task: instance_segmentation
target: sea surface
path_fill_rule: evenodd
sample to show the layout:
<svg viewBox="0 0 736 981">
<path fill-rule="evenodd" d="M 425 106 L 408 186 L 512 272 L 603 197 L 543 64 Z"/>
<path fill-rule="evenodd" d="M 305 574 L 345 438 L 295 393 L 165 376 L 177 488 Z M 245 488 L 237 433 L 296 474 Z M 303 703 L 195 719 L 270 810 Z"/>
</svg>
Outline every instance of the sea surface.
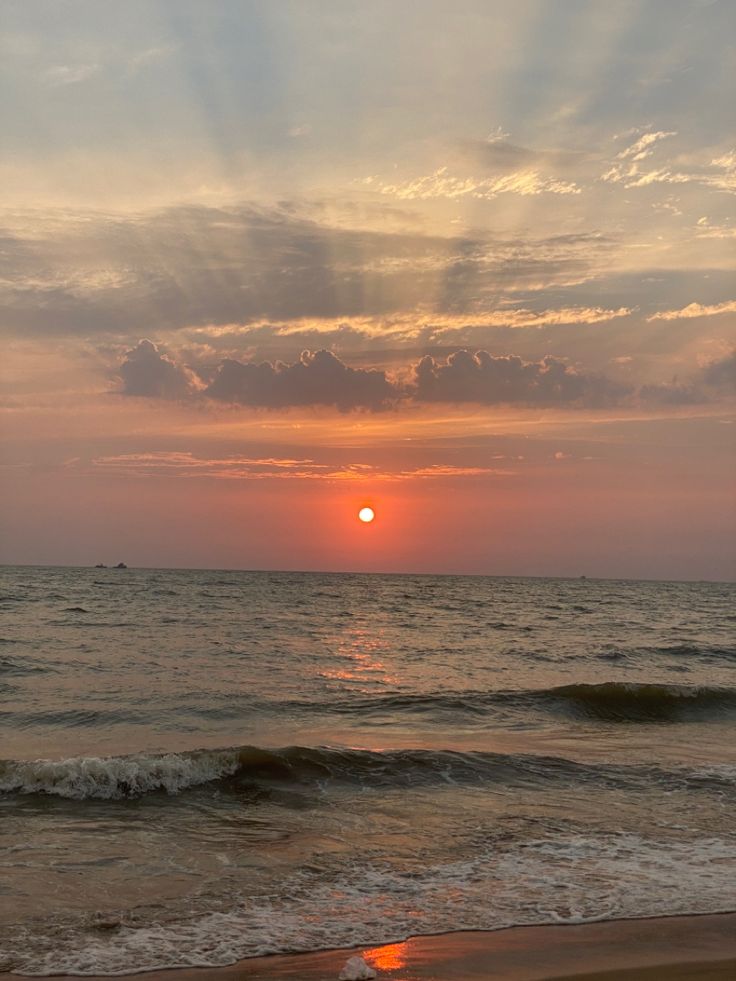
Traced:
<svg viewBox="0 0 736 981">
<path fill-rule="evenodd" d="M 0 969 L 33 974 L 111 974 L 182 965 L 221 965 L 258 954 L 395 941 L 416 933 L 736 910 L 736 588 L 725 584 L 461 577 L 4 567 L 0 575 Z"/>
</svg>

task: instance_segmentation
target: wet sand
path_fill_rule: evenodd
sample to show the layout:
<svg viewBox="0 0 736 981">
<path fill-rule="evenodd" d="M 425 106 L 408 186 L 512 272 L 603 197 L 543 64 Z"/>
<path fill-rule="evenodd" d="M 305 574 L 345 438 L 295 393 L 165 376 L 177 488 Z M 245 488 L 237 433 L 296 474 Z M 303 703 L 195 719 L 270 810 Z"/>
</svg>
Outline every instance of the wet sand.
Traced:
<svg viewBox="0 0 736 981">
<path fill-rule="evenodd" d="M 386 981 L 536 981 L 573 978 L 579 981 L 720 981 L 736 978 L 736 913 L 642 920 L 615 921 L 569 926 L 518 927 L 494 932 L 466 932 L 416 938 L 385 946 L 252 958 L 224 968 L 179 969 L 124 976 L 152 981 L 325 981 L 336 979 L 347 957 L 360 953 Z"/>
</svg>

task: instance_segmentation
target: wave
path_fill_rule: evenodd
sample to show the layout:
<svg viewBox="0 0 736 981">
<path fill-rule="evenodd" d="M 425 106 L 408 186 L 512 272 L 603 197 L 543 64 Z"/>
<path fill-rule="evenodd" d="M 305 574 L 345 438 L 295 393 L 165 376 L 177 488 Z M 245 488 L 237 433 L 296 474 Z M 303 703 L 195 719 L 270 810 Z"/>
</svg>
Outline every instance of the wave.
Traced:
<svg viewBox="0 0 736 981">
<path fill-rule="evenodd" d="M 77 757 L 59 761 L 41 760 L 25 762 L 17 761 L 0 761 L 0 794 L 43 794 L 78 800 L 93 799 L 111 800 L 140 796 L 155 791 L 165 791 L 171 794 L 224 777 L 235 772 L 239 764 L 237 751 L 203 751 L 191 753 L 156 755 L 143 755 L 101 758 L 95 757 Z"/>
<path fill-rule="evenodd" d="M 19 794 L 47 794 L 74 799 L 122 799 L 159 791 L 173 794 L 213 781 L 236 777 L 240 784 L 254 788 L 285 784 L 296 788 L 334 782 L 361 785 L 385 786 L 464 782 L 513 776 L 515 769 L 524 768 L 524 758 L 484 753 L 467 753 L 415 750 L 377 752 L 365 750 L 294 746 L 278 749 L 245 746 L 221 750 L 199 750 L 188 753 L 100 758 L 82 757 L 58 761 L 41 760 L 28 762 L 6 761 L 0 764 L 0 792 Z"/>
<path fill-rule="evenodd" d="M 452 693 L 388 694 L 377 696 L 337 697 L 330 703 L 329 712 L 337 714 L 380 715 L 405 712 L 450 717 L 459 715 L 486 717 L 506 710 L 539 711 L 557 715 L 609 722 L 687 722 L 736 713 L 736 688 L 618 682 L 578 683 L 541 689 L 503 690 L 499 691 L 461 691 Z M 295 702 L 288 703 L 294 708 L 326 710 L 322 703 Z"/>
<path fill-rule="evenodd" d="M 38 664 L 18 656 L 8 655 L 0 655 L 0 674 L 6 674 L 19 676 L 40 673 L 44 673 L 52 670 L 50 667 Z M 17 643 L 9 641 L 6 643 Z"/>
<path fill-rule="evenodd" d="M 613 782 L 629 790 L 650 790 L 654 780 L 664 789 L 686 788 L 704 791 L 736 791 L 736 768 L 727 765 L 704 770 L 680 768 L 666 770 L 655 766 L 582 763 L 559 757 L 467 751 L 409 749 L 377 751 L 347 748 L 293 746 L 274 750 L 249 745 L 224 749 L 162 754 L 143 754 L 115 757 L 77 757 L 64 760 L 0 761 L 0 795 L 50 795 L 69 799 L 123 800 L 158 792 L 171 795 L 212 782 L 228 781 L 247 791 L 265 791 L 278 787 L 311 792 L 338 785 L 388 789 L 450 785 L 520 786 L 560 784 L 566 787 L 603 782 L 609 788 Z"/>
<path fill-rule="evenodd" d="M 551 689 L 543 694 L 553 700 L 561 700 L 565 706 L 571 706 L 581 714 L 606 721 L 638 721 L 649 722 L 683 721 L 736 712 L 736 689 L 723 687 L 695 686 L 622 682 L 609 682 L 597 684 L 572 684 Z"/>
<path fill-rule="evenodd" d="M 701 644 L 680 642 L 658 646 L 626 647 L 605 646 L 595 654 L 596 659 L 635 661 L 653 657 L 669 657 L 677 659 L 685 659 L 689 661 L 714 662 L 736 659 L 736 647 L 713 644 Z"/>
<path fill-rule="evenodd" d="M 728 660 L 736 658 L 736 647 L 730 646 L 699 644 L 680 643 L 658 647 L 651 647 L 643 649 L 647 653 L 658 654 L 675 657 L 685 657 L 694 659 L 698 658 L 709 661 L 723 659 Z"/>
</svg>

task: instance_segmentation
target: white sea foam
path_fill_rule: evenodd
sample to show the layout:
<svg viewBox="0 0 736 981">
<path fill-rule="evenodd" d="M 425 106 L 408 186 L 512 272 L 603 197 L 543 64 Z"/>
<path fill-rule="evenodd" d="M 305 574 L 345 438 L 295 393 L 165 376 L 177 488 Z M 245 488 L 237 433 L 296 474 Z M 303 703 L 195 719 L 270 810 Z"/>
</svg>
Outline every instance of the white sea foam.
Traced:
<svg viewBox="0 0 736 981">
<path fill-rule="evenodd" d="M 158 790 L 172 794 L 234 773 L 238 766 L 237 751 L 214 751 L 192 754 L 144 755 L 105 758 L 91 757 L 79 757 L 56 761 L 40 760 L 25 762 L 7 762 L 0 765 L 0 792 L 28 794 L 41 793 L 74 799 L 119 799 Z"/>
<path fill-rule="evenodd" d="M 563 838 L 532 841 L 504 852 L 485 851 L 472 859 L 403 873 L 384 865 L 353 867 L 331 882 L 311 878 L 306 872 L 295 873 L 280 893 L 248 898 L 228 911 L 211 912 L 170 923 L 127 927 L 91 941 L 87 935 L 56 936 L 43 952 L 31 953 L 22 948 L 13 963 L 15 971 L 30 975 L 72 974 L 111 975 L 169 967 L 227 965 L 245 957 L 282 952 L 374 945 L 415 935 L 467 929 L 493 930 L 517 924 L 580 923 L 596 920 L 726 911 L 734 908 L 732 883 L 736 874 L 736 858 L 732 840 L 713 838 L 690 843 L 657 841 L 630 834 L 617 835 L 574 835 Z"/>
</svg>

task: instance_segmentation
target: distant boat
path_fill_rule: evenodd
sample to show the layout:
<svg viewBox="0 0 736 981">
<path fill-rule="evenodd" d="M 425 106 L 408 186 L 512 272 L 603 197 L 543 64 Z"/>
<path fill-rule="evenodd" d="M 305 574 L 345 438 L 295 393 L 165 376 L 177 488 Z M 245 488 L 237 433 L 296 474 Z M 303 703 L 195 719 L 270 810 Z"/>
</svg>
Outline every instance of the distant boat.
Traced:
<svg viewBox="0 0 736 981">
<path fill-rule="evenodd" d="M 124 562 L 120 562 L 114 567 L 117 569 L 126 569 L 128 568 L 126 564 Z"/>
<path fill-rule="evenodd" d="M 107 568 L 107 566 L 106 565 L 102 563 L 99 563 L 95 565 L 95 568 L 102 569 Z"/>
</svg>

